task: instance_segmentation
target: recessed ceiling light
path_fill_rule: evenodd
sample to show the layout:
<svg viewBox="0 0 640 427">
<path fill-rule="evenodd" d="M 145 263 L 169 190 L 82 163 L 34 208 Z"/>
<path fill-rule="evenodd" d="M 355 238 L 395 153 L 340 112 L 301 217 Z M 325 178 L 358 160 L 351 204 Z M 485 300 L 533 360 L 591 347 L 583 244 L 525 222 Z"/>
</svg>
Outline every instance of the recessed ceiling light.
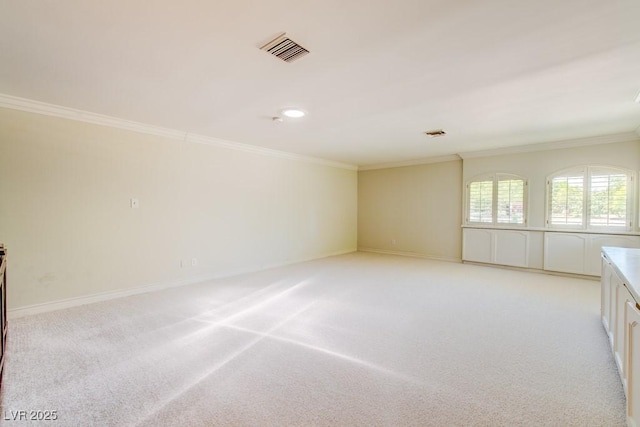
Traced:
<svg viewBox="0 0 640 427">
<path fill-rule="evenodd" d="M 305 116 L 306 112 L 300 109 L 294 108 L 287 108 L 282 111 L 282 114 L 287 117 L 292 118 L 300 118 Z"/>
</svg>

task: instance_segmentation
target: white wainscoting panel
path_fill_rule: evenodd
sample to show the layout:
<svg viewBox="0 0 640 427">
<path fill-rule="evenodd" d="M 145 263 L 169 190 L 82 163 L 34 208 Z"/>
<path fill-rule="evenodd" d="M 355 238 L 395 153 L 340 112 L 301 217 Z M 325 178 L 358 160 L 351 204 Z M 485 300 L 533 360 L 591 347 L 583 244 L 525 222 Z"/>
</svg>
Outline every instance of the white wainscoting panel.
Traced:
<svg viewBox="0 0 640 427">
<path fill-rule="evenodd" d="M 463 228 L 463 261 L 469 261 L 527 268 L 542 268 L 542 232 L 523 230 L 513 230 L 470 228 Z"/>
<path fill-rule="evenodd" d="M 544 270 L 580 274 L 584 273 L 585 258 L 588 235 L 575 233 L 561 233 L 554 232 L 550 233 L 545 233 L 544 256 Z"/>
<path fill-rule="evenodd" d="M 640 426 L 640 310 L 638 306 L 635 302 L 627 302 L 626 313 L 627 313 L 626 320 L 628 332 L 628 336 L 627 351 L 625 357 L 626 370 L 629 374 L 627 382 L 627 422 L 629 426 Z"/>
<path fill-rule="evenodd" d="M 493 259 L 493 230 L 485 229 L 473 229 L 465 228 L 463 231 L 463 260 L 486 263 L 491 263 Z"/>
<path fill-rule="evenodd" d="M 640 248 L 640 236 L 595 234 L 562 232 L 545 232 L 544 243 L 544 269 L 550 271 L 599 276 L 601 272 L 601 265 L 600 254 L 603 246 L 610 246 L 636 248 Z"/>
<path fill-rule="evenodd" d="M 603 246 L 607 246 L 631 248 L 640 248 L 640 236 L 634 235 L 618 235 L 572 232 L 553 232 L 537 230 L 524 230 L 464 227 L 463 232 L 463 261 L 467 261 L 536 269 L 543 269 L 549 271 L 585 275 L 600 276 L 602 267 L 600 255 Z"/>
<path fill-rule="evenodd" d="M 529 247 L 529 240 L 530 232 L 524 231 L 517 231 L 497 230 L 494 235 L 495 243 L 495 257 L 494 261 L 496 264 L 523 267 L 529 267 L 528 259 Z"/>
</svg>

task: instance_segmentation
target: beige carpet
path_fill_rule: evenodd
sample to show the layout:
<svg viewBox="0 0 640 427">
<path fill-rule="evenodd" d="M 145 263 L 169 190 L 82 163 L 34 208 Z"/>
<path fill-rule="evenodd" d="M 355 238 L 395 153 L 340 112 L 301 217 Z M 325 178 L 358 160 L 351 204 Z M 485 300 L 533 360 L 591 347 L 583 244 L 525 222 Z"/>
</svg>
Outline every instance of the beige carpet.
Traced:
<svg viewBox="0 0 640 427">
<path fill-rule="evenodd" d="M 599 318 L 599 282 L 474 266 L 364 253 L 354 253 L 251 274 L 13 320 L 10 324 L 8 357 L 2 391 L 2 419 L 10 418 L 18 410 L 56 410 L 58 420 L 38 424 L 62 426 L 266 426 L 372 426 L 624 426 L 624 396 Z M 29 422 L 2 420 L 3 425 L 25 425 Z"/>
</svg>

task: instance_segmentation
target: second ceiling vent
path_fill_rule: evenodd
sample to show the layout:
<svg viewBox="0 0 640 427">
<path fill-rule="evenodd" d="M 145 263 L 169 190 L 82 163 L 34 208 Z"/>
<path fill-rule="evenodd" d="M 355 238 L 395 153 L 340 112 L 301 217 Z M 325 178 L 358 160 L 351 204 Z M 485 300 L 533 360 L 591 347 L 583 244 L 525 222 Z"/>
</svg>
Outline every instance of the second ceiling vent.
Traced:
<svg viewBox="0 0 640 427">
<path fill-rule="evenodd" d="M 292 62 L 304 56 L 309 53 L 309 51 L 288 37 L 285 32 L 261 47 L 261 49 L 273 55 L 286 62 Z"/>
<path fill-rule="evenodd" d="M 446 135 L 446 133 L 444 130 L 440 129 L 435 129 L 437 130 L 426 131 L 425 134 L 432 138 L 441 137 Z"/>
</svg>

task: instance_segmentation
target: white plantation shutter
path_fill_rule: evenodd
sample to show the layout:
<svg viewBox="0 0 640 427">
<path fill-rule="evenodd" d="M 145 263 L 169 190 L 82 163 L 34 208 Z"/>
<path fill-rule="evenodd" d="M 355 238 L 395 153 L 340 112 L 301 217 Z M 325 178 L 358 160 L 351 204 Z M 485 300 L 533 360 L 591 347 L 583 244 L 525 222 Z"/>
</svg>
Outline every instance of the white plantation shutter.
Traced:
<svg viewBox="0 0 640 427">
<path fill-rule="evenodd" d="M 595 227 L 619 227 L 623 228 L 627 227 L 628 218 L 627 205 L 627 185 L 628 177 L 624 172 L 600 169 L 593 169 L 590 175 L 589 202 L 589 225 Z"/>
<path fill-rule="evenodd" d="M 548 181 L 548 226 L 553 227 L 590 229 L 610 229 L 627 230 L 631 229 L 631 204 L 630 197 L 632 193 L 630 189 L 632 176 L 630 172 L 620 169 L 604 167 L 584 167 L 582 168 L 562 171 L 552 176 Z"/>
<path fill-rule="evenodd" d="M 549 219 L 550 225 L 576 227 L 580 227 L 584 224 L 583 220 L 584 212 L 584 188 L 585 190 L 584 170 L 577 170 L 564 173 L 553 177 L 550 181 L 549 195 L 550 199 L 550 214 Z"/>
<path fill-rule="evenodd" d="M 468 188 L 469 194 L 469 214 L 468 218 L 469 222 L 480 223 L 493 223 L 493 180 L 485 180 L 483 181 L 475 181 L 470 183 Z"/>
<path fill-rule="evenodd" d="M 498 188 L 497 201 L 497 223 L 524 224 L 524 192 L 525 182 L 523 179 L 499 175 L 497 184 Z"/>
<path fill-rule="evenodd" d="M 467 186 L 467 223 L 486 224 L 502 224 L 525 225 L 525 194 L 526 182 L 523 178 L 512 175 L 502 174 L 489 175 L 470 181 Z"/>
</svg>

